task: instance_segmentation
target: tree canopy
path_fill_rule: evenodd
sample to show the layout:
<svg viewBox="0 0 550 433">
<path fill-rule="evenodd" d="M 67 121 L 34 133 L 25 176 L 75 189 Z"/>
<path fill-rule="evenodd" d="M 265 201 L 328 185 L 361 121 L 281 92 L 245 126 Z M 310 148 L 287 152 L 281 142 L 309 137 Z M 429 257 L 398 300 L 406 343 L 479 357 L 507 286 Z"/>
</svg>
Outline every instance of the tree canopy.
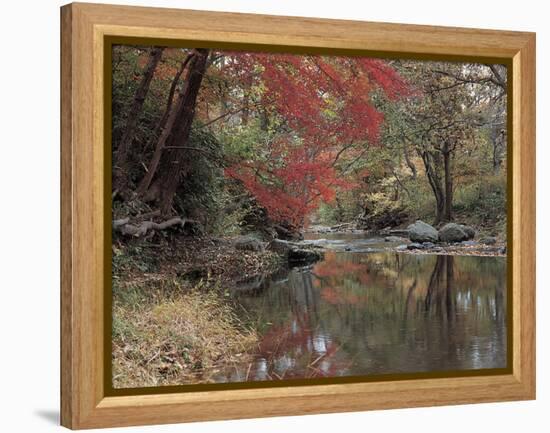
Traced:
<svg viewBox="0 0 550 433">
<path fill-rule="evenodd" d="M 506 68 L 498 65 L 377 59 L 373 58 L 127 46 L 115 46 L 113 54 L 113 136 L 115 197 L 125 203 L 145 202 L 150 210 L 168 216 L 175 214 L 197 219 L 213 230 L 235 223 L 238 227 L 257 217 L 293 231 L 320 219 L 335 222 L 360 218 L 367 226 L 396 225 L 408 219 L 430 216 L 435 223 L 451 220 L 478 200 L 499 204 L 499 216 L 504 202 L 506 141 Z M 482 205 L 488 223 L 496 223 Z"/>
</svg>

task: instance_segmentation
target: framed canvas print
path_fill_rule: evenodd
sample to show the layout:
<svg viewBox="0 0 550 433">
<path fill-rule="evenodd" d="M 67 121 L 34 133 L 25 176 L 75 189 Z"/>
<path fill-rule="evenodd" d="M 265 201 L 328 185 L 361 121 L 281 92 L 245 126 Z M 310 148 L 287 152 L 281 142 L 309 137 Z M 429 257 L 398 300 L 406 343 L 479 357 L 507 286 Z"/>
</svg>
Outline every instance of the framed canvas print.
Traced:
<svg viewBox="0 0 550 433">
<path fill-rule="evenodd" d="M 73 429 L 528 399 L 535 399 L 535 36 L 531 33 L 404 25 L 72 3 L 61 8 L 62 92 L 61 156 L 62 164 L 61 405 L 62 425 Z"/>
</svg>

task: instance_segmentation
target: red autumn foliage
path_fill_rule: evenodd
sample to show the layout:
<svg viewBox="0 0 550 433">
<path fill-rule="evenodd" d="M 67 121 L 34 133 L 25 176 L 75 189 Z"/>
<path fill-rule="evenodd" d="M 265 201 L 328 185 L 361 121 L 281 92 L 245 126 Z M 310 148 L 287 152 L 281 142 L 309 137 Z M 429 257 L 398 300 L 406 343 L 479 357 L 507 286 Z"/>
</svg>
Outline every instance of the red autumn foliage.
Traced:
<svg viewBox="0 0 550 433">
<path fill-rule="evenodd" d="M 344 178 L 335 165 L 343 154 L 357 152 L 356 146 L 362 144 L 376 144 L 383 116 L 372 104 L 372 92 L 378 89 L 389 98 L 396 98 L 409 92 L 408 86 L 394 70 L 382 60 L 356 57 L 342 57 L 304 56 L 283 54 L 245 53 L 231 52 L 228 56 L 222 70 L 248 86 L 260 83 L 263 87 L 262 104 L 269 112 L 277 114 L 291 132 L 280 135 L 276 141 L 270 143 L 267 156 L 253 161 L 243 161 L 227 169 L 226 176 L 241 180 L 248 190 L 267 211 L 273 220 L 299 227 L 307 224 L 307 215 L 317 208 L 321 201 L 329 202 L 333 200 L 337 191 L 357 187 L 356 181 Z"/>
</svg>

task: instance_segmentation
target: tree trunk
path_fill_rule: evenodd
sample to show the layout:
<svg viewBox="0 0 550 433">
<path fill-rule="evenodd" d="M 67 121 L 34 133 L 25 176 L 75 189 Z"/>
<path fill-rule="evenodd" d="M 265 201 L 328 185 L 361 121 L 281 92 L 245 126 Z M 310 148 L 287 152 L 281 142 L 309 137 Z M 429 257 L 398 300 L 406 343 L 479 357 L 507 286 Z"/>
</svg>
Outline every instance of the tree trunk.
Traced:
<svg viewBox="0 0 550 433">
<path fill-rule="evenodd" d="M 153 139 L 159 135 L 165 127 L 172 108 L 174 98 L 176 89 L 180 78 L 190 58 L 191 54 L 186 57 L 186 58 L 181 64 L 174 77 L 171 83 L 167 100 L 165 111 L 162 117 L 159 121 L 155 129 L 155 133 Z"/>
<path fill-rule="evenodd" d="M 149 189 L 156 195 L 160 203 L 161 214 L 170 214 L 174 197 L 187 161 L 187 145 L 195 112 L 196 102 L 206 67 L 209 49 L 198 49 L 196 55 L 190 60 L 186 74 L 185 85 L 182 90 L 180 100 L 168 123 L 164 141 L 167 145 L 162 144 L 162 153 L 153 183 Z"/>
<path fill-rule="evenodd" d="M 445 206 L 445 196 L 440 176 L 435 162 L 433 161 L 435 157 L 431 153 L 426 150 L 417 149 L 419 155 L 422 159 L 424 165 L 427 178 L 434 195 L 436 202 L 436 212 L 434 224 L 435 226 L 444 220 Z"/>
<path fill-rule="evenodd" d="M 173 79 L 169 93 L 166 110 L 159 124 L 157 134 L 160 133 L 160 136 L 157 142 L 153 156 L 150 162 L 145 175 L 141 181 L 137 190 L 138 195 L 144 196 L 148 190 L 152 180 L 155 175 L 159 165 L 163 150 L 173 128 L 186 91 L 189 74 L 184 78 L 185 84 L 181 89 L 178 95 L 178 101 L 173 108 L 173 99 L 177 84 L 181 75 L 195 54 L 190 53 L 182 63 L 180 68 Z"/>
<path fill-rule="evenodd" d="M 436 214 L 434 224 L 436 226 L 442 222 L 444 221 L 444 216 L 445 200 L 444 196 L 439 189 L 435 194 L 436 202 Z"/>
<path fill-rule="evenodd" d="M 121 190 L 127 185 L 129 176 L 127 164 L 130 151 L 134 138 L 139 118 L 142 111 L 144 102 L 150 87 L 151 82 L 158 64 L 162 56 L 164 48 L 154 47 L 150 50 L 149 59 L 144 71 L 143 76 L 134 96 L 134 99 L 130 108 L 128 115 L 125 129 L 115 155 L 114 174 L 113 184 L 115 189 Z"/>
<path fill-rule="evenodd" d="M 445 205 L 443 219 L 445 221 L 452 221 L 452 212 L 453 190 L 452 180 L 451 159 L 452 154 L 447 144 L 445 144 L 443 149 L 444 171 L 445 193 Z"/>
</svg>

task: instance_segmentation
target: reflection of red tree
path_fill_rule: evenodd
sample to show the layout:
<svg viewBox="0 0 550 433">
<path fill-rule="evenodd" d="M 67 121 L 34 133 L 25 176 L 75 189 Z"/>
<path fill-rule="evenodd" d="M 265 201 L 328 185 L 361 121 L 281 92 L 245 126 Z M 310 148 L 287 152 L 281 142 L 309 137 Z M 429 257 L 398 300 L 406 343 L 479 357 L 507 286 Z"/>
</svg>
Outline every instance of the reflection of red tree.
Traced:
<svg viewBox="0 0 550 433">
<path fill-rule="evenodd" d="M 306 312 L 296 316 L 295 320 L 285 324 L 271 327 L 263 337 L 259 347 L 259 355 L 268 362 L 268 375 L 274 379 L 313 377 L 332 376 L 342 369 L 342 365 L 337 365 L 334 355 L 338 352 L 339 346 L 331 340 L 323 339 L 322 350 L 314 341 L 323 337 L 312 329 L 309 316 Z M 276 361 L 287 355 L 294 359 L 297 365 L 289 371 L 275 372 Z"/>
<path fill-rule="evenodd" d="M 368 301 L 366 295 L 358 295 L 351 293 L 345 289 L 336 289 L 332 287 L 324 287 L 321 292 L 321 296 L 325 301 L 334 305 L 343 304 L 355 304 Z"/>
<path fill-rule="evenodd" d="M 259 346 L 260 354 L 267 359 L 274 356 L 278 356 L 286 352 L 288 347 L 306 347 L 308 342 L 312 340 L 312 334 L 309 325 L 309 318 L 306 312 L 296 316 L 296 321 L 280 325 L 272 326 L 263 337 Z"/>
<path fill-rule="evenodd" d="M 324 260 L 315 266 L 315 275 L 322 277 L 340 276 L 344 274 L 355 274 L 367 271 L 366 265 L 361 263 L 355 263 L 348 260 L 339 260 L 335 252 L 331 251 L 325 252 Z"/>
<path fill-rule="evenodd" d="M 342 261 L 340 262 L 330 257 L 327 253 L 325 256 L 325 260 L 318 265 L 315 269 L 315 274 L 321 277 L 328 277 L 337 276 L 341 277 L 342 275 L 359 274 L 363 273 L 367 271 L 367 267 L 363 264 L 346 261 Z"/>
<path fill-rule="evenodd" d="M 334 252 L 327 252 L 325 255 L 325 260 L 315 267 L 314 273 L 317 278 L 314 282 L 314 286 L 321 289 L 321 296 L 325 301 L 334 305 L 343 304 L 354 304 L 362 302 L 366 302 L 367 298 L 365 294 L 359 293 L 355 293 L 351 290 L 345 287 L 344 280 L 359 282 L 361 286 L 365 286 L 371 281 L 367 264 L 361 263 L 356 263 L 346 260 L 340 261 Z"/>
</svg>

